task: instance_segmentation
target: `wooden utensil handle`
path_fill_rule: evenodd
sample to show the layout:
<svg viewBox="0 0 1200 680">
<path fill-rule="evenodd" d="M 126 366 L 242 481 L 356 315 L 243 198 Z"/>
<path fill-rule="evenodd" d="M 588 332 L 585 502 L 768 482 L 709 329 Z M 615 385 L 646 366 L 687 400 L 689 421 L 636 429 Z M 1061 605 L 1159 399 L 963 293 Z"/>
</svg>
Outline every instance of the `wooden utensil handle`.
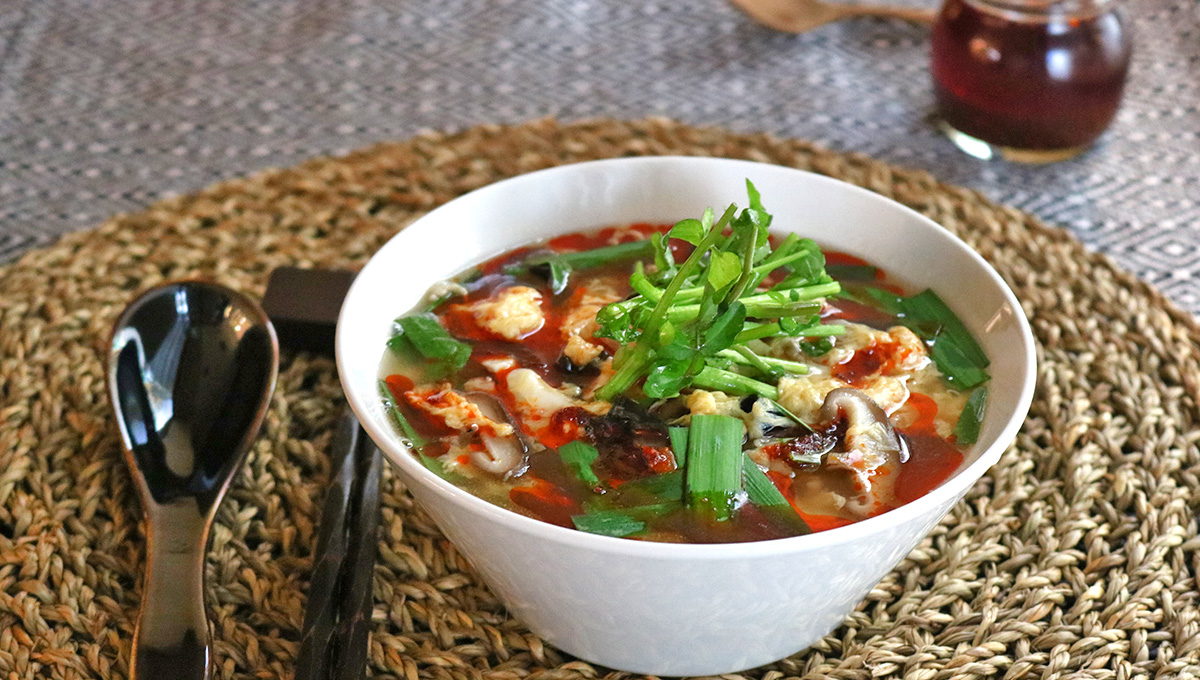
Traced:
<svg viewBox="0 0 1200 680">
<path fill-rule="evenodd" d="M 936 17 L 936 11 L 925 8 L 879 5 L 851 5 L 847 8 L 855 15 L 876 16 L 896 18 L 917 23 L 932 24 Z"/>
</svg>

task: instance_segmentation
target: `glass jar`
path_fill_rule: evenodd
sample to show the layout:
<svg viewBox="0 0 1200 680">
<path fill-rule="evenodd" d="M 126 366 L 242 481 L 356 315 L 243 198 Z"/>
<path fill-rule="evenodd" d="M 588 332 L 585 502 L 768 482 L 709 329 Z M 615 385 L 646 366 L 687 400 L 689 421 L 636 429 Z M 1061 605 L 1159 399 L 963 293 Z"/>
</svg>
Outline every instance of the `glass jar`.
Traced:
<svg viewBox="0 0 1200 680">
<path fill-rule="evenodd" d="M 931 68 L 941 126 L 953 142 L 967 153 L 982 158 L 1002 157 L 1016 162 L 1041 163 L 1067 159 L 1089 148 L 1111 123 L 1121 100 L 1131 55 L 1131 38 L 1110 0 L 945 0 L 931 33 Z"/>
</svg>

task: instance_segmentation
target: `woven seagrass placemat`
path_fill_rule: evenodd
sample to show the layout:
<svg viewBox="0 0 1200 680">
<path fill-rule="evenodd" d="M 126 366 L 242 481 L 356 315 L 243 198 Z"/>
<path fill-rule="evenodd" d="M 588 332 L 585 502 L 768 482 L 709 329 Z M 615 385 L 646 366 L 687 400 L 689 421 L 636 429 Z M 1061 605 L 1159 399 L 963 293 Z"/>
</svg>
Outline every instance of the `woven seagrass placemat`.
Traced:
<svg viewBox="0 0 1200 680">
<path fill-rule="evenodd" d="M 998 269 L 1020 297 L 1039 343 L 1039 384 L 1032 411 L 1015 444 L 927 539 L 831 635 L 797 656 L 743 675 L 752 678 L 1099 678 L 1180 677 L 1200 669 L 1197 512 L 1200 507 L 1200 327 L 1151 289 L 1056 228 L 925 175 L 791 141 L 657 120 L 481 127 L 450 136 L 431 135 L 225 183 L 76 234 L 0 270 L 0 672 L 6 678 L 125 677 L 143 555 L 137 498 L 124 469 L 104 389 L 104 352 L 111 322 L 136 292 L 167 279 L 201 275 L 261 296 L 269 271 L 281 265 L 356 267 L 410 220 L 455 196 L 505 177 L 563 163 L 625 155 L 684 154 L 746 158 L 812 170 L 855 183 L 908 204 L 965 239 Z M 220 510 L 208 564 L 208 599 L 219 678 L 274 678 L 292 675 L 321 496 L 330 470 L 326 451 L 343 400 L 331 360 L 288 353 L 262 435 Z M 507 613 L 391 474 L 385 480 L 369 669 L 376 678 L 588 678 L 610 674 L 545 646 Z"/>
</svg>

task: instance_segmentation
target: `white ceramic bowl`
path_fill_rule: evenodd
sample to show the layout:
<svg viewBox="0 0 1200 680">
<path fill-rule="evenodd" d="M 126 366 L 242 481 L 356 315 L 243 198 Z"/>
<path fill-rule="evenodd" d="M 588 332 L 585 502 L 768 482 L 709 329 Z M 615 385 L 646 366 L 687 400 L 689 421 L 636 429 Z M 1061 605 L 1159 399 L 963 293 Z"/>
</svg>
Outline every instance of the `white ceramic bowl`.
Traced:
<svg viewBox="0 0 1200 680">
<path fill-rule="evenodd" d="M 422 217 L 383 246 L 359 274 L 344 302 L 337 329 L 336 351 L 341 380 L 353 410 L 421 504 L 517 617 L 552 645 L 588 661 L 621 670 L 658 675 L 692 675 L 731 672 L 769 663 L 804 649 L 834 629 L 871 588 L 917 544 L 998 458 L 1015 436 L 1033 397 L 1035 366 L 1033 339 L 1017 301 L 995 271 L 967 246 L 931 220 L 887 198 L 829 178 L 784 167 L 743 161 L 687 157 L 651 157 L 598 161 L 540 171 L 490 185 L 452 201 Z M 449 484 L 424 468 L 401 442 L 380 403 L 377 388 L 379 366 L 394 318 L 414 307 L 429 285 L 514 247 L 563 233 L 629 222 L 668 223 L 734 202 L 745 206 L 745 178 L 753 180 L 774 218 L 773 231 L 794 231 L 884 267 L 901 281 L 935 290 L 971 329 L 992 361 L 989 403 L 978 441 L 957 473 L 929 494 L 898 509 L 849 526 L 807 536 L 752 543 L 713 545 L 656 544 L 587 534 L 543 523 L 492 505 Z"/>
</svg>

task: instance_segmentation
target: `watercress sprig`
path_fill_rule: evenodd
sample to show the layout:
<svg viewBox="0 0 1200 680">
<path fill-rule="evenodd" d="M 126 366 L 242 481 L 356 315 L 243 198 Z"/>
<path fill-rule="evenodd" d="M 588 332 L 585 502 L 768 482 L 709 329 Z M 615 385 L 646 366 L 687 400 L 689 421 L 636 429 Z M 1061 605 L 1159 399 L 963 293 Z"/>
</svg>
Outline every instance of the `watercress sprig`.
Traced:
<svg viewBox="0 0 1200 680">
<path fill-rule="evenodd" d="M 610 401 L 641 381 L 644 395 L 654 398 L 674 396 L 689 385 L 719 387 L 735 394 L 754 394 L 774 398 L 778 379 L 795 367 L 762 361 L 745 343 L 773 336 L 820 337 L 843 333 L 842 326 L 822 324 L 820 317 L 824 297 L 840 293 L 840 286 L 825 273 L 823 254 L 814 242 L 791 234 L 773 249 L 767 232 L 773 218 L 763 207 L 757 189 L 747 180 L 748 207 L 741 211 L 732 203 L 718 219 L 710 207 L 700 219 L 685 219 L 675 224 L 664 238 L 650 240 L 655 257 L 655 272 L 638 265 L 629 280 L 635 296 L 606 306 L 597 314 L 598 336 L 612 338 L 622 344 L 613 361 L 614 374 L 595 392 L 598 399 Z M 667 239 L 679 239 L 695 246 L 685 262 L 676 265 Z"/>
</svg>

